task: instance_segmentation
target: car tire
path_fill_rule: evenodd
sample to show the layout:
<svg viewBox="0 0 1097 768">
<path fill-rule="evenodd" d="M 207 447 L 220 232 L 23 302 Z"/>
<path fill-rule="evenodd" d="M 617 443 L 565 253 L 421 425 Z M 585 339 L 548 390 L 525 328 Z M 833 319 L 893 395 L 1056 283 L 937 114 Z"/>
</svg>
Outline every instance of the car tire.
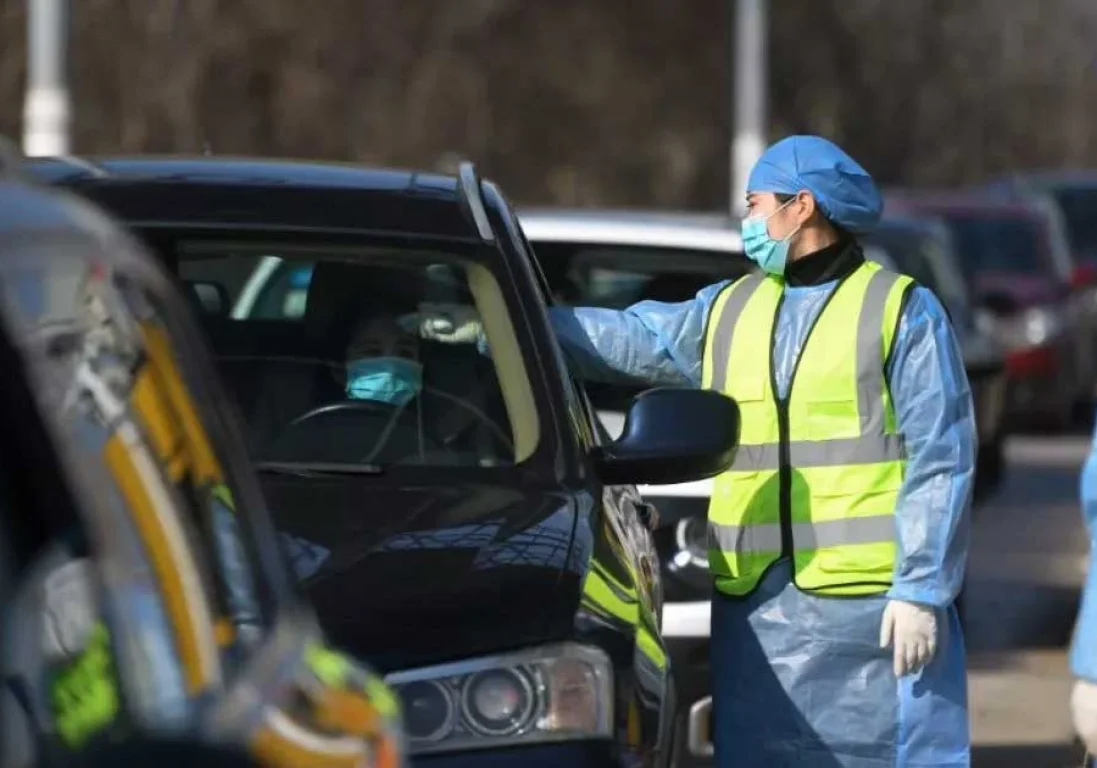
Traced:
<svg viewBox="0 0 1097 768">
<path fill-rule="evenodd" d="M 687 735 L 686 731 L 687 723 L 687 718 L 682 712 L 676 716 L 671 753 L 670 768 L 685 768 L 688 764 L 687 760 L 688 756 L 687 751 Z"/>
<path fill-rule="evenodd" d="M 988 443 L 979 447 L 976 462 L 976 468 L 974 484 L 974 500 L 980 503 L 1000 486 L 1004 471 L 1004 440 L 1001 434 L 998 434 Z"/>
<path fill-rule="evenodd" d="M 1074 405 L 1072 416 L 1072 430 L 1079 433 L 1088 434 L 1093 430 L 1095 417 L 1094 402 L 1090 397 L 1079 401 Z"/>
<path fill-rule="evenodd" d="M 966 615 L 967 611 L 966 598 L 966 591 L 967 585 L 965 576 L 964 581 L 958 594 L 954 601 L 954 606 L 956 610 L 961 630 L 966 630 L 967 624 Z"/>
<path fill-rule="evenodd" d="M 1049 429 L 1056 434 L 1060 434 L 1070 432 L 1074 427 L 1075 423 L 1076 409 L 1075 402 L 1067 397 L 1056 405 L 1049 415 Z"/>
</svg>

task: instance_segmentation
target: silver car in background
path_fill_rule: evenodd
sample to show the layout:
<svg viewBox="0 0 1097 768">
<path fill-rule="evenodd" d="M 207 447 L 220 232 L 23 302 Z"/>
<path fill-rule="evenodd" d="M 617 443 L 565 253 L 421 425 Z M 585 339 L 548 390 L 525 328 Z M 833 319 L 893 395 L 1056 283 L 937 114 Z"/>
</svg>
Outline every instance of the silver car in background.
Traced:
<svg viewBox="0 0 1097 768">
<path fill-rule="evenodd" d="M 622 309 L 645 298 L 671 302 L 692 298 L 701 288 L 723 280 L 734 280 L 754 269 L 743 253 L 738 221 L 717 215 L 603 211 L 519 210 L 520 224 L 536 254 L 556 299 L 562 304 Z M 662 526 L 654 534 L 662 568 L 664 595 L 662 632 L 671 655 L 681 704 L 677 735 L 677 766 L 708 765 L 711 755 L 709 716 L 711 706 L 709 653 L 711 579 L 707 559 L 707 510 L 713 480 L 665 486 L 639 486 L 643 498 L 657 508 Z M 617 436 L 623 427 L 625 405 L 635 391 L 627 386 L 609 386 L 587 382 L 585 388 L 609 437 Z"/>
<path fill-rule="evenodd" d="M 931 217 L 888 216 L 883 219 L 875 231 L 863 238 L 866 257 L 910 276 L 938 297 L 952 321 L 973 395 L 979 439 L 975 495 L 980 500 L 1000 485 L 1004 466 L 1004 443 L 1007 432 L 1007 377 L 1005 369 L 1005 349 L 979 316 L 980 310 L 975 304 L 972 290 L 959 266 L 951 231 L 944 222 Z"/>
</svg>

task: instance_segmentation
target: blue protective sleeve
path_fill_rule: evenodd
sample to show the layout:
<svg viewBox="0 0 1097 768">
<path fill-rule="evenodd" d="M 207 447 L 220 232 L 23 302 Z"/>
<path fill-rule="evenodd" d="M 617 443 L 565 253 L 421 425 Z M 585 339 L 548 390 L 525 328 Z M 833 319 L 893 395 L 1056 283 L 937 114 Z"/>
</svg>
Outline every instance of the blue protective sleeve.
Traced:
<svg viewBox="0 0 1097 768">
<path fill-rule="evenodd" d="M 729 283 L 725 281 L 704 288 L 691 300 L 675 303 L 642 301 L 623 310 L 558 307 L 549 309 L 550 322 L 577 375 L 584 379 L 609 383 L 643 383 L 653 385 L 700 386 L 705 325 L 712 305 L 720 291 Z"/>
<path fill-rule="evenodd" d="M 916 286 L 908 297 L 900 322 L 887 375 L 900 431 L 904 436 L 908 459 L 905 478 L 897 503 L 897 558 L 891 598 L 944 608 L 954 600 L 962 585 L 969 545 L 970 511 L 977 443 L 977 434 L 971 394 L 959 347 L 946 313 L 937 298 L 929 290 Z"/>
<path fill-rule="evenodd" d="M 1082 513 L 1088 530 L 1090 545 L 1090 564 L 1070 655 L 1071 672 L 1076 676 L 1097 683 L 1097 434 L 1095 434 L 1091 450 L 1083 469 L 1081 481 L 1081 499 Z"/>
</svg>

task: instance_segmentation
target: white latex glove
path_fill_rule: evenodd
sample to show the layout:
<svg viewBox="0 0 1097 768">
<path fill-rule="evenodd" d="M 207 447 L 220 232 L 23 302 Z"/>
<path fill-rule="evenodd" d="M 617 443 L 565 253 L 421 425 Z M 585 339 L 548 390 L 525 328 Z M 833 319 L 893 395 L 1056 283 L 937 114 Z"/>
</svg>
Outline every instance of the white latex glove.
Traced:
<svg viewBox="0 0 1097 768">
<path fill-rule="evenodd" d="M 1077 680 L 1072 691 L 1071 704 L 1073 723 L 1075 730 L 1084 743 L 1091 754 L 1097 755 L 1097 684 L 1086 680 Z"/>
<path fill-rule="evenodd" d="M 932 659 L 936 652 L 938 631 L 935 610 L 930 607 L 892 599 L 885 607 L 880 634 L 880 648 L 886 648 L 890 645 L 894 645 L 894 672 L 897 677 L 917 672 Z"/>
<path fill-rule="evenodd" d="M 482 331 L 482 326 L 476 307 L 466 305 L 442 303 L 422 303 L 413 321 L 420 338 L 447 343 L 476 343 Z"/>
</svg>

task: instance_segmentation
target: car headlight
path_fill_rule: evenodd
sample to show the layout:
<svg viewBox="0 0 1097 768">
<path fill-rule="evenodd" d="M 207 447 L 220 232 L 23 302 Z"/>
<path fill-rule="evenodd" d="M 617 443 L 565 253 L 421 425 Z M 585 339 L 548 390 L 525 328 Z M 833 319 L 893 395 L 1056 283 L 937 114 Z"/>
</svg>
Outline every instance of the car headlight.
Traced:
<svg viewBox="0 0 1097 768">
<path fill-rule="evenodd" d="M 1062 321 L 1057 313 L 1046 309 L 1034 308 L 1023 313 L 1021 322 L 1023 336 L 1028 343 L 1034 346 L 1042 344 L 1060 332 L 1062 325 Z"/>
<path fill-rule="evenodd" d="M 1008 317 L 997 316 L 991 321 L 988 315 L 981 315 L 983 324 L 992 325 L 993 336 L 1008 349 L 1018 349 L 1042 345 L 1060 333 L 1063 327 L 1063 319 L 1058 312 L 1049 308 L 1039 307 L 1028 309 Z"/>
<path fill-rule="evenodd" d="M 535 648 L 530 650 L 390 674 L 385 680 L 401 699 L 408 744 L 412 754 L 458 751 L 544 742 L 612 737 L 613 668 L 608 656 L 598 648 L 569 643 Z"/>
</svg>

